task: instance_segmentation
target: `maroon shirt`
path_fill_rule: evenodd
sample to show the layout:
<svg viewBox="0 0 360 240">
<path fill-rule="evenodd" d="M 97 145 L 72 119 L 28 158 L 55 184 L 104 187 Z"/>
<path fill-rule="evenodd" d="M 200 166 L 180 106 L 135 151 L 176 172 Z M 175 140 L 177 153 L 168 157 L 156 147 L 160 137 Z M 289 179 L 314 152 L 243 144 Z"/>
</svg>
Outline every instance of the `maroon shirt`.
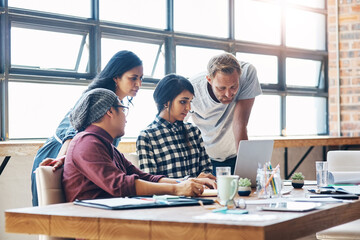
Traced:
<svg viewBox="0 0 360 240">
<path fill-rule="evenodd" d="M 157 182 L 164 176 L 158 175 L 151 175 L 142 171 L 137 168 L 130 162 L 112 145 L 113 139 L 104 129 L 94 125 L 91 125 L 83 131 L 77 134 L 71 142 L 68 149 L 64 166 L 63 179 L 62 181 L 67 201 L 71 202 L 77 199 L 81 200 L 86 199 L 132 196 L 136 195 L 135 183 L 135 179 L 140 179 L 153 182 Z"/>
</svg>

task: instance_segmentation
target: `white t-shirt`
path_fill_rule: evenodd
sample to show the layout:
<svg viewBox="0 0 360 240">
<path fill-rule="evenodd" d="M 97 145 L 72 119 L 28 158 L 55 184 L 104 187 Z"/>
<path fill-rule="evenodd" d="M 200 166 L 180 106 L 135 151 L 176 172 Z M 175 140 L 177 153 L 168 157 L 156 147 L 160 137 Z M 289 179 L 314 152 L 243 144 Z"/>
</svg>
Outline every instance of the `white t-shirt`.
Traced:
<svg viewBox="0 0 360 240">
<path fill-rule="evenodd" d="M 239 81 L 239 89 L 235 96 L 233 101 L 229 104 L 218 103 L 212 99 L 208 91 L 207 84 L 206 73 L 199 74 L 189 79 L 193 85 L 195 91 L 195 95 L 191 105 L 193 113 L 190 115 L 193 121 L 201 131 L 205 145 L 206 150 L 211 159 L 222 162 L 229 158 L 235 157 L 237 153 L 237 149 L 235 147 L 235 140 L 232 128 L 232 124 L 235 105 L 238 100 L 246 99 L 250 99 L 262 94 L 261 88 L 257 76 L 256 70 L 254 66 L 245 62 L 239 62 L 241 67 L 242 71 Z"/>
</svg>

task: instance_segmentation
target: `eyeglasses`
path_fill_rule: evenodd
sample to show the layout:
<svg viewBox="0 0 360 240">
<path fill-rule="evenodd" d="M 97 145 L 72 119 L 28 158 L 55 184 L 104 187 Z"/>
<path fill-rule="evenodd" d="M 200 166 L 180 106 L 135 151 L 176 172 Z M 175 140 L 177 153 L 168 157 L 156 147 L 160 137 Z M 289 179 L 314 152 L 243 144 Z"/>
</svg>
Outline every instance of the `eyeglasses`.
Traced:
<svg viewBox="0 0 360 240">
<path fill-rule="evenodd" d="M 117 106 L 113 106 L 117 108 L 122 108 L 122 111 L 125 115 L 126 117 L 128 115 L 129 109 L 128 107 L 121 105 L 115 105 Z"/>
</svg>

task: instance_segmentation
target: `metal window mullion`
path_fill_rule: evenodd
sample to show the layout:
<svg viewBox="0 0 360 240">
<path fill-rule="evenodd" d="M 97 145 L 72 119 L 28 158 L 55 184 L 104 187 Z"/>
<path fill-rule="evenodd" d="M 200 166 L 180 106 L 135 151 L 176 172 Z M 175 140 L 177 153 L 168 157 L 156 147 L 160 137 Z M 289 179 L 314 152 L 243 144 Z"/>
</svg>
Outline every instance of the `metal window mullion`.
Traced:
<svg viewBox="0 0 360 240">
<path fill-rule="evenodd" d="M 89 72 L 94 78 L 97 74 L 97 73 L 101 71 L 101 38 L 100 17 L 99 0 L 91 0 L 91 16 L 95 24 L 94 25 L 91 29 L 89 33 L 89 62 L 88 66 L 89 68 Z"/>
<path fill-rule="evenodd" d="M 0 142 L 8 139 L 9 130 L 8 113 L 9 113 L 8 108 L 8 79 L 10 64 L 10 30 L 8 10 L 7 8 L 8 4 L 7 0 L 1 0 L 0 7 L 1 5 L 0 24 L 0 54 L 1 52 L 0 61 L 0 71 L 1 75 L 0 80 L 0 135 Z"/>
</svg>

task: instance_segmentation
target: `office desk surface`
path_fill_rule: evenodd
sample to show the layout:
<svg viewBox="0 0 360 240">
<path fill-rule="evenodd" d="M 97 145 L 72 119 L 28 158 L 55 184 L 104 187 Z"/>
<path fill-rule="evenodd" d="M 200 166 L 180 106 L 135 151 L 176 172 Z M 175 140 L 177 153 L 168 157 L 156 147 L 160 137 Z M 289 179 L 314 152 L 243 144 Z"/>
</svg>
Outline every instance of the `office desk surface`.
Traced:
<svg viewBox="0 0 360 240">
<path fill-rule="evenodd" d="M 328 204 L 323 209 L 302 213 L 258 211 L 255 205 L 248 205 L 249 214 L 268 215 L 276 216 L 276 219 L 265 221 L 239 221 L 199 219 L 193 217 L 203 215 L 211 211 L 200 206 L 129 210 L 105 210 L 74 205 L 70 203 L 50 205 L 42 207 L 24 208 L 5 211 L 6 222 L 5 231 L 15 233 L 45 234 L 47 235 L 77 238 L 96 239 L 211 239 L 293 239 L 312 234 L 321 230 L 360 218 L 360 201 L 346 203 Z M 291 195 L 298 196 L 302 194 L 303 190 L 293 190 Z"/>
<path fill-rule="evenodd" d="M 360 137 L 344 137 L 322 136 L 299 136 L 297 137 L 277 137 L 273 138 L 274 140 L 274 148 L 295 147 L 299 147 L 320 146 L 341 146 L 360 145 Z"/>
</svg>

